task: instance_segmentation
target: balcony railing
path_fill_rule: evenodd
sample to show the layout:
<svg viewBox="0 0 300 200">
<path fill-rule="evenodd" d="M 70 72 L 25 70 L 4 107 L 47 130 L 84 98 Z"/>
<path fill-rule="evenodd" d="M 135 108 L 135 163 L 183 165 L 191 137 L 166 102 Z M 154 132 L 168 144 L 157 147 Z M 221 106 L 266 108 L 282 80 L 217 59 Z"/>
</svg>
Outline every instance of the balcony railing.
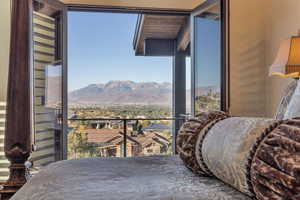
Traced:
<svg viewBox="0 0 300 200">
<path fill-rule="evenodd" d="M 183 122 L 187 119 L 183 117 L 179 117 L 181 118 L 73 118 L 69 119 L 69 122 L 72 128 L 72 123 L 77 122 L 86 122 L 90 123 L 89 126 L 91 126 L 91 124 L 97 124 L 105 122 L 114 122 L 114 124 L 119 124 L 121 128 L 119 129 L 123 131 L 119 133 L 122 134 L 122 144 L 123 142 L 122 149 L 122 155 L 123 157 L 127 157 L 128 149 L 128 139 L 134 140 L 139 136 L 131 137 L 133 136 L 127 133 L 129 133 L 128 126 L 129 124 L 133 126 L 133 124 L 137 124 L 144 121 L 148 121 L 151 125 L 147 127 L 143 127 L 143 131 L 146 132 L 158 133 L 159 132 L 166 131 L 167 129 L 166 130 L 167 124 L 164 128 L 159 126 L 164 126 L 162 123 L 167 121 L 172 122 L 168 129 L 170 131 L 170 135 L 172 139 L 168 138 L 170 143 L 170 148 L 171 146 L 175 147 L 176 146 L 171 143 L 175 142 L 174 139 L 173 122 Z M 161 137 L 160 139 L 166 139 L 162 137 L 164 136 L 156 135 L 158 138 Z M 176 152 L 176 149 L 172 149 L 172 152 Z M 152 122 L 157 122 L 159 121 L 160 123 L 150 123 Z M 97 147 L 102 147 L 99 143 Z M 99 129 L 99 127 L 95 128 L 93 129 Z M 132 129 L 131 128 L 131 133 L 133 133 Z M 108 143 L 105 144 L 108 145 Z"/>
</svg>

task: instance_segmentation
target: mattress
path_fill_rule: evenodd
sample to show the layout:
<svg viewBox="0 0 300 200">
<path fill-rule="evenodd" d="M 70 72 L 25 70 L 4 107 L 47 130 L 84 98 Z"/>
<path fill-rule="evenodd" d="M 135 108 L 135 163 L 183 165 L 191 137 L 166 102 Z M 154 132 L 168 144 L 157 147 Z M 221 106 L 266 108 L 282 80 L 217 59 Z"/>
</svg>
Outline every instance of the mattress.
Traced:
<svg viewBox="0 0 300 200">
<path fill-rule="evenodd" d="M 178 156 L 151 156 L 147 157 L 121 158 L 92 158 L 64 161 L 57 162 L 50 165 L 43 169 L 29 181 L 13 196 L 12 200 L 109 200 L 250 200 L 250 198 L 229 186 L 214 178 L 196 175 L 186 168 Z"/>
</svg>

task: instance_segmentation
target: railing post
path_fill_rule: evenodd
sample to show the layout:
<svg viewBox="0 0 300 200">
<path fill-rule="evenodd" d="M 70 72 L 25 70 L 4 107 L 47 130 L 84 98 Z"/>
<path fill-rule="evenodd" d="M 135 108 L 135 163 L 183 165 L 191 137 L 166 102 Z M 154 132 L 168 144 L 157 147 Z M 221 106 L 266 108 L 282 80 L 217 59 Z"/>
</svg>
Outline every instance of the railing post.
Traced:
<svg viewBox="0 0 300 200">
<path fill-rule="evenodd" d="M 10 176 L 0 192 L 1 196 L 1 200 L 7 200 L 17 192 L 26 182 L 25 171 L 25 162 L 29 157 L 31 150 L 31 100 L 31 53 L 30 55 L 31 42 L 30 38 L 31 34 L 31 26 L 32 0 L 12 0 L 12 10 L 10 50 L 9 71 L 8 84 L 7 107 L 5 139 L 5 154 L 11 164 L 10 167 Z"/>
<path fill-rule="evenodd" d="M 123 122 L 124 123 L 123 126 L 123 156 L 126 157 L 127 157 L 127 119 L 124 119 Z"/>
</svg>

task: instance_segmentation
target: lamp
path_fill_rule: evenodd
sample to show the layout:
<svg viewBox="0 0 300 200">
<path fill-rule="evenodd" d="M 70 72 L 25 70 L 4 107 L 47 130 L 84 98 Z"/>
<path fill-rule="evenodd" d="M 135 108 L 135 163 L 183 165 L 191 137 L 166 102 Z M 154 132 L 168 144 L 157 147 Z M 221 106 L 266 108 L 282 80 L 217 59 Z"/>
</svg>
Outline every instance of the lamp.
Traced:
<svg viewBox="0 0 300 200">
<path fill-rule="evenodd" d="M 286 94 L 290 94 L 283 97 L 281 103 L 279 107 L 280 115 L 283 115 L 283 119 L 289 119 L 297 117 L 300 117 L 300 79 L 299 81 L 300 73 L 300 31 L 298 36 L 294 36 L 287 40 L 282 41 L 275 61 L 271 66 L 269 70 L 269 75 L 277 75 L 283 77 L 291 77 L 297 79 L 297 81 L 291 83 L 292 87 L 289 86 L 287 89 Z M 295 84 L 295 87 L 292 85 Z"/>
<path fill-rule="evenodd" d="M 300 35 L 298 36 L 294 36 L 289 39 L 282 41 L 276 58 L 274 63 L 271 66 L 269 71 L 269 75 L 276 75 L 284 77 L 288 77 L 299 78 L 300 76 Z"/>
</svg>

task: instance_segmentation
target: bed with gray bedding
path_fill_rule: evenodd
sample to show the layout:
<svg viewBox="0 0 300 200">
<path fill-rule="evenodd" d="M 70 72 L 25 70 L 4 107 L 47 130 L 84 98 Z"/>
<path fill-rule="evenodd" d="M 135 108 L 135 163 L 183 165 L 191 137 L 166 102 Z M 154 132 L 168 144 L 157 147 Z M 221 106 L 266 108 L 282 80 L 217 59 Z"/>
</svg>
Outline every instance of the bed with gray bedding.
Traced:
<svg viewBox="0 0 300 200">
<path fill-rule="evenodd" d="M 250 200 L 250 198 L 218 180 L 214 178 L 196 175 L 184 166 L 182 161 L 176 156 L 152 156 L 148 157 L 122 158 L 95 158 L 65 161 L 54 163 L 43 169 L 15 194 L 12 200 Z"/>
<path fill-rule="evenodd" d="M 290 88 L 280 103 L 279 109 L 275 119 L 256 118 L 234 117 L 224 112 L 216 111 L 204 113 L 184 123 L 177 136 L 177 148 L 180 158 L 176 156 L 158 156 L 127 158 L 95 158 L 65 161 L 54 163 L 43 169 L 13 196 L 12 200 L 157 200 L 249 200 L 253 198 L 261 200 L 277 199 L 282 200 L 300 200 L 300 112 L 299 108 L 300 96 L 293 95 L 295 88 L 296 82 L 293 82 Z"/>
</svg>

